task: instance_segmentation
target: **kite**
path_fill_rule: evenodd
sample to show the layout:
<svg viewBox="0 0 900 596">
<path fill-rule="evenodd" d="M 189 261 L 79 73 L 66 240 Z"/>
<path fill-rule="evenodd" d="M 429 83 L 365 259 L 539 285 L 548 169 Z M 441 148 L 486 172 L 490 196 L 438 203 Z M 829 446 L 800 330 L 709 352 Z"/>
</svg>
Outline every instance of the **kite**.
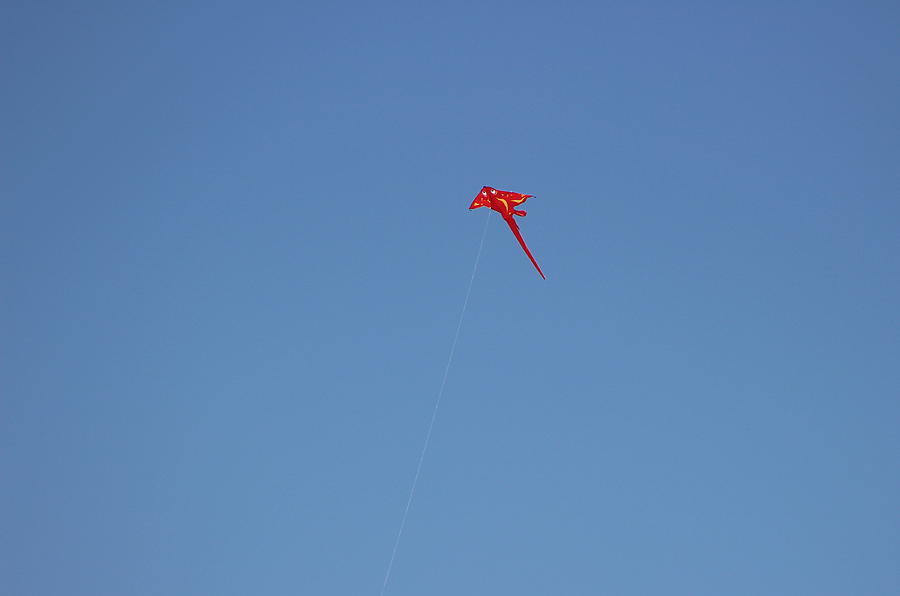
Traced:
<svg viewBox="0 0 900 596">
<path fill-rule="evenodd" d="M 509 226 L 524 251 L 542 278 L 546 279 L 539 266 L 522 237 L 517 224 L 513 216 L 526 216 L 526 211 L 514 209 L 534 195 L 522 194 L 498 190 L 485 185 L 476 197 L 468 209 L 475 209 L 481 207 L 488 207 L 500 214 Z"/>
</svg>

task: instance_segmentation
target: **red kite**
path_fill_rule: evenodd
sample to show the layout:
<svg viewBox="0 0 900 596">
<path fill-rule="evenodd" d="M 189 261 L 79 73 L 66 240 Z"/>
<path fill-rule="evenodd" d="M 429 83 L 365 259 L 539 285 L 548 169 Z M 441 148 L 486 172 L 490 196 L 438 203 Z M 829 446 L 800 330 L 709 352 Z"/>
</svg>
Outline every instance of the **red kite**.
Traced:
<svg viewBox="0 0 900 596">
<path fill-rule="evenodd" d="M 485 185 L 476 197 L 468 209 L 475 209 L 481 207 L 488 207 L 501 214 L 525 252 L 543 279 L 546 279 L 540 268 L 528 248 L 520 233 L 518 226 L 512 216 L 526 216 L 526 211 L 514 209 L 534 195 L 522 194 L 498 190 Z"/>
</svg>

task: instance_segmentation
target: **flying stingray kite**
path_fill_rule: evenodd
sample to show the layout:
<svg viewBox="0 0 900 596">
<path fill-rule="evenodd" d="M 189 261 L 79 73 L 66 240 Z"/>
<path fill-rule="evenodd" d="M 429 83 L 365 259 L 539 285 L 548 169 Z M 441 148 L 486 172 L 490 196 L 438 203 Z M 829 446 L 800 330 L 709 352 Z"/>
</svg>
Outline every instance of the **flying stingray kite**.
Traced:
<svg viewBox="0 0 900 596">
<path fill-rule="evenodd" d="M 475 209 L 481 207 L 488 207 L 500 214 L 509 226 L 521 246 L 543 279 L 546 279 L 540 268 L 521 235 L 519 228 L 513 216 L 526 216 L 526 211 L 514 209 L 534 195 L 530 195 L 498 190 L 485 185 L 474 200 L 468 209 Z"/>
</svg>

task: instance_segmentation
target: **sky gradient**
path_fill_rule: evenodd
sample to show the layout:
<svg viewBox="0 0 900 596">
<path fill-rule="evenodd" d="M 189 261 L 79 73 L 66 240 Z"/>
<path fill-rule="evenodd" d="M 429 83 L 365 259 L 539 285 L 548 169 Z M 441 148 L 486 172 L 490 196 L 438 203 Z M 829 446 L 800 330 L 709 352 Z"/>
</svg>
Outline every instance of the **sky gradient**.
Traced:
<svg viewBox="0 0 900 596">
<path fill-rule="evenodd" d="M 487 217 L 493 215 L 434 432 L 386 595 L 859 596 L 900 593 L 900 71 L 900 10 L 896 2 L 533 2 L 445 3 L 12 3 L 0 18 L 2 291 L 0 322 L 0 593 L 24 596 L 378 595 Z M 534 195 L 519 226 L 548 279 L 542 282 L 497 214 L 465 209 L 483 185 Z"/>
</svg>

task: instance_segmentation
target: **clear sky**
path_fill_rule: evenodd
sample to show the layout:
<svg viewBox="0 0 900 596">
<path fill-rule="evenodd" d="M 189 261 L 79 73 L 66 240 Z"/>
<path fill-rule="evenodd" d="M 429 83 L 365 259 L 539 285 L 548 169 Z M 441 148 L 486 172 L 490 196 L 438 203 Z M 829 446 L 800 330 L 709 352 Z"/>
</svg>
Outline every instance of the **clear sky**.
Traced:
<svg viewBox="0 0 900 596">
<path fill-rule="evenodd" d="M 430 448 L 387 592 L 391 596 L 883 595 L 900 593 L 900 9 L 895 2 L 283 2 L 7 3 L 0 21 L 0 239 L 2 276 L 0 394 L 0 593 L 22 596 L 377 595 L 384 574 L 488 212 L 465 209 L 483 184 L 533 195 L 520 228 L 549 280 L 542 282 L 501 220 L 493 215 Z"/>
</svg>

